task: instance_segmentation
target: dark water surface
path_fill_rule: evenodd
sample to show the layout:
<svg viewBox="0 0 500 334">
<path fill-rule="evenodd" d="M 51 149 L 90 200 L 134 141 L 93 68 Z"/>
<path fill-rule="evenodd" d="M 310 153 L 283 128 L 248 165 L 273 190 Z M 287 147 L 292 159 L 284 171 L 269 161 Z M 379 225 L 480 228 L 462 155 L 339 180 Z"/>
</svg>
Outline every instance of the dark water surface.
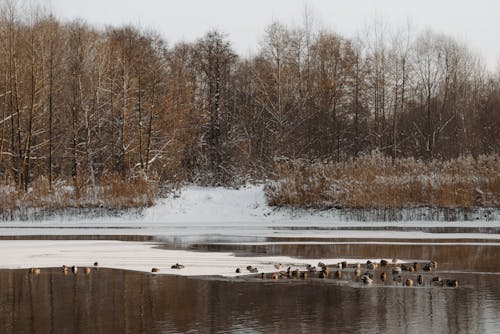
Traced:
<svg viewBox="0 0 500 334">
<path fill-rule="evenodd" d="M 193 278 L 160 275 L 100 268 L 90 274 L 65 275 L 58 269 L 42 269 L 41 275 L 35 276 L 24 270 L 0 270 L 0 333 L 173 333 L 177 332 L 200 333 L 221 333 L 226 332 L 249 333 L 320 333 L 324 332 L 403 333 L 498 333 L 500 326 L 500 278 L 498 274 L 455 273 L 443 272 L 443 276 L 452 275 L 460 280 L 460 288 L 445 288 L 428 285 L 408 288 L 398 286 L 377 284 L 368 286 L 343 281 L 311 279 L 306 281 L 294 279 L 275 281 L 251 278 L 245 279 Z"/>
</svg>

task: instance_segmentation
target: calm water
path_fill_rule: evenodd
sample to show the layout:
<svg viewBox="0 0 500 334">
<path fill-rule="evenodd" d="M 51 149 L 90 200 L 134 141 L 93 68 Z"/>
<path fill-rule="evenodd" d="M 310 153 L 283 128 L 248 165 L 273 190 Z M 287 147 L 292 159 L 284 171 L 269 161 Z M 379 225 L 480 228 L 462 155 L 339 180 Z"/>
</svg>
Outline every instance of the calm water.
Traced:
<svg viewBox="0 0 500 334">
<path fill-rule="evenodd" d="M 442 272 L 442 276 L 453 276 L 460 280 L 460 288 L 447 288 L 430 286 L 406 288 L 401 286 L 375 284 L 368 287 L 352 282 L 347 274 L 346 281 L 310 279 L 306 281 L 294 279 L 275 281 L 252 278 L 243 279 L 191 278 L 104 269 L 89 274 L 65 275 L 58 269 L 44 269 L 39 276 L 33 276 L 26 270 L 0 270 L 0 333 L 150 333 L 197 332 L 204 333 L 235 332 L 239 333 L 272 332 L 290 333 L 295 332 L 320 333 L 332 330 L 336 332 L 393 333 L 495 333 L 500 327 L 500 276 L 496 274 L 452 273 Z"/>
<path fill-rule="evenodd" d="M 102 268 L 87 275 L 83 273 L 64 275 L 60 269 L 42 269 L 41 275 L 35 276 L 24 270 L 0 270 L 0 334 L 7 333 L 215 333 L 322 333 L 326 332 L 359 333 L 500 333 L 500 246 L 498 242 L 481 238 L 466 241 L 438 239 L 424 240 L 377 240 L 346 238 L 259 237 L 244 235 L 240 231 L 238 235 L 224 234 L 208 234 L 187 236 L 157 237 L 126 235 L 57 235 L 3 236 L 10 239 L 74 239 L 143 241 L 160 240 L 165 248 L 232 252 L 241 257 L 248 255 L 285 255 L 300 258 L 398 258 L 421 260 L 435 259 L 439 261 L 438 273 L 426 274 L 426 282 L 434 275 L 458 279 L 461 285 L 457 288 L 434 287 L 429 283 L 416 287 L 403 287 L 392 281 L 365 286 L 354 281 L 352 269 L 345 271 L 343 279 L 285 279 L 277 281 L 252 277 L 229 279 L 206 277 L 191 278 L 106 269 Z M 473 233 L 500 234 L 498 227 L 486 227 L 477 228 L 429 227 L 425 232 L 440 233 Z M 300 227 L 298 232 L 308 232 L 308 227 Z M 301 244 L 313 240 L 326 243 Z M 388 232 L 400 228 L 387 226 Z M 359 226 L 359 230 L 370 230 Z"/>
</svg>

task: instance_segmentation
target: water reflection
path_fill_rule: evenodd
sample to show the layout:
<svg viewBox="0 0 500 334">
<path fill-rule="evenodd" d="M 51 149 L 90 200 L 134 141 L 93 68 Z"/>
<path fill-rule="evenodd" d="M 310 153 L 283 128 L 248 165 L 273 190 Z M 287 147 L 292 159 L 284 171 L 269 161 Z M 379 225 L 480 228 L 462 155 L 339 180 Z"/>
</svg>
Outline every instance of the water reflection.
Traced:
<svg viewBox="0 0 500 334">
<path fill-rule="evenodd" d="M 27 270 L 0 271 L 0 333 L 68 333 L 91 332 L 96 333 L 209 332 L 324 332 L 332 329 L 341 332 L 494 332 L 500 324 L 500 292 L 498 275 L 458 274 L 462 284 L 460 289 L 443 288 L 353 287 L 311 280 L 307 281 L 291 280 L 277 282 L 257 280 L 199 278 L 153 275 L 135 272 L 101 269 L 88 275 L 63 275 L 59 269 L 45 270 L 38 276 L 29 275 Z"/>
</svg>

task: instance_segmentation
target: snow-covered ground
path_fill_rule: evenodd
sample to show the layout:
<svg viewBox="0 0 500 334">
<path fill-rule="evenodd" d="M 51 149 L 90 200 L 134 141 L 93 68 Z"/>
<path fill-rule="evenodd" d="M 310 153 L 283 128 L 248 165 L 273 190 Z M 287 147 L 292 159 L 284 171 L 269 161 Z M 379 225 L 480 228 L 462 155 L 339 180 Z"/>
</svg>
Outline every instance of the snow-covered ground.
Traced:
<svg viewBox="0 0 500 334">
<path fill-rule="evenodd" d="M 262 186 L 249 186 L 238 190 L 221 188 L 206 188 L 189 186 L 178 196 L 161 200 L 153 207 L 145 210 L 141 216 L 130 216 L 99 218 L 66 217 L 60 216 L 42 221 L 0 222 L 0 236 L 39 235 L 151 235 L 160 240 L 179 240 L 184 243 L 239 243 L 252 244 L 275 243 L 268 238 L 301 238 L 300 243 L 324 243 L 326 238 L 338 239 L 347 238 L 371 239 L 371 243 L 384 241 L 379 239 L 394 239 L 399 242 L 417 239 L 422 243 L 434 242 L 437 238 L 444 242 L 473 244 L 479 240 L 487 240 L 491 246 L 500 242 L 500 233 L 491 231 L 500 229 L 500 219 L 452 222 L 434 221 L 370 222 L 345 221 L 333 211 L 274 210 L 267 205 Z M 99 261 L 103 266 L 117 268 L 150 271 L 152 267 L 159 267 L 162 273 L 171 273 L 191 275 L 234 275 L 235 268 L 256 265 L 265 271 L 273 271 L 275 263 L 297 264 L 316 263 L 321 260 L 336 263 L 340 259 L 295 259 L 284 257 L 238 257 L 231 253 L 213 252 L 196 252 L 158 248 L 156 243 L 105 241 L 1 240 L 0 245 L 0 267 L 7 268 L 59 266 L 63 264 L 84 266 Z M 459 228 L 469 228 L 468 233 L 430 233 L 423 230 L 434 227 Z M 185 264 L 186 268 L 180 271 L 169 268 L 175 262 Z M 480 229 L 490 229 L 488 234 Z M 413 229 L 405 232 L 404 227 Z M 394 229 L 387 230 L 388 225 Z"/>
</svg>

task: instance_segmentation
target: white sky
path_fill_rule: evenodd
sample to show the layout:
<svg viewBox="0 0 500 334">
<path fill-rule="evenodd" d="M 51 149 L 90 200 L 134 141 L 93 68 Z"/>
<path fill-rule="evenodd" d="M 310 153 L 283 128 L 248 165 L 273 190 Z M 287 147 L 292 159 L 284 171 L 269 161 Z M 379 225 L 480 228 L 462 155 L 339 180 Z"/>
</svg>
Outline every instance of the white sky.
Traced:
<svg viewBox="0 0 500 334">
<path fill-rule="evenodd" d="M 228 34 L 236 51 L 245 56 L 256 49 L 266 26 L 274 20 L 278 20 L 287 24 L 298 24 L 302 22 L 303 12 L 306 4 L 314 14 L 316 22 L 327 28 L 332 29 L 347 37 L 352 37 L 376 17 L 381 17 L 393 27 L 404 27 L 409 20 L 416 31 L 427 28 L 450 35 L 467 44 L 472 50 L 481 55 L 489 69 L 496 69 L 500 61 L 500 1 L 495 0 L 324 0 L 38 0 L 52 7 L 58 17 L 64 19 L 82 18 L 90 24 L 105 25 L 120 25 L 129 23 L 158 31 L 172 44 L 180 40 L 192 41 L 203 36 L 209 29 L 216 28 Z"/>
</svg>

